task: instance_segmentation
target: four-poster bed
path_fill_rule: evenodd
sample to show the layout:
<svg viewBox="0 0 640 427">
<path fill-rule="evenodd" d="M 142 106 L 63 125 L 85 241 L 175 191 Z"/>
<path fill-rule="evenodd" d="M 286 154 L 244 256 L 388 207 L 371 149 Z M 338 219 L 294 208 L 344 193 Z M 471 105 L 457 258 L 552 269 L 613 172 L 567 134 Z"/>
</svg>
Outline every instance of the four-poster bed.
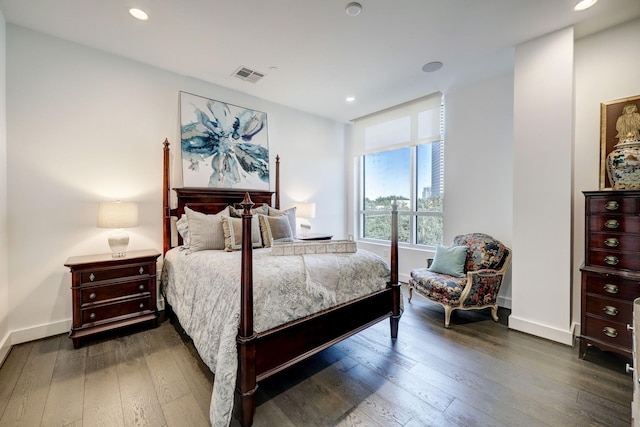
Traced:
<svg viewBox="0 0 640 427">
<path fill-rule="evenodd" d="M 171 188 L 169 180 L 170 172 L 169 141 L 164 141 L 163 202 L 163 252 L 165 259 L 162 284 L 169 313 L 178 314 L 172 305 L 181 306 L 183 302 L 176 297 L 180 292 L 185 296 L 192 290 L 173 292 L 164 281 L 179 269 L 168 266 L 168 260 L 179 257 L 177 249 L 172 249 L 172 224 L 174 218 L 181 218 L 187 208 L 206 214 L 213 215 L 223 210 L 227 205 L 242 207 L 242 247 L 239 253 L 240 283 L 233 284 L 234 299 L 239 295 L 239 317 L 235 342 L 237 349 L 237 375 L 235 381 L 234 408 L 242 426 L 250 426 L 253 421 L 257 383 L 286 368 L 386 318 L 390 319 L 391 337 L 396 339 L 401 311 L 401 294 L 398 280 L 397 223 L 397 211 L 392 212 L 392 227 L 390 271 L 386 263 L 380 260 L 384 267 L 382 286 L 347 301 L 336 301 L 331 305 L 303 317 L 260 331 L 256 324 L 264 322 L 262 311 L 264 303 L 254 305 L 254 276 L 259 275 L 262 283 L 262 267 L 267 262 L 284 263 L 301 256 L 271 256 L 267 249 L 253 250 L 251 228 L 252 220 L 251 208 L 265 204 L 279 210 L 280 183 L 279 178 L 279 158 L 276 156 L 275 181 L 275 192 L 209 188 Z M 341 262 L 356 262 L 360 257 L 371 258 L 378 257 L 365 251 L 358 250 L 356 254 L 338 254 L 343 256 L 336 258 Z M 179 322 L 195 323 L 192 318 L 194 312 L 203 308 L 196 305 L 184 311 L 183 318 L 177 317 Z M 177 194 L 177 207 L 171 209 L 170 202 L 172 189 Z M 227 257 L 223 263 L 233 263 L 229 257 L 239 254 L 220 251 Z M 199 330 L 186 331 L 190 336 L 207 334 Z M 200 354 L 211 352 L 207 349 L 199 349 L 195 339 L 194 343 Z M 349 284 L 357 281 L 359 273 L 354 277 L 349 277 Z M 358 271 L 374 270 L 378 267 L 366 267 Z M 281 280 L 289 280 L 288 274 L 281 274 Z M 196 257 L 192 255 L 179 255 L 187 259 Z M 179 246 L 183 243 L 182 237 L 178 236 Z M 210 414 L 214 423 L 214 408 Z M 190 299 L 199 300 L 204 298 L 197 296 Z M 200 251 L 197 256 L 206 256 Z M 216 374 L 214 390 L 218 379 Z"/>
</svg>

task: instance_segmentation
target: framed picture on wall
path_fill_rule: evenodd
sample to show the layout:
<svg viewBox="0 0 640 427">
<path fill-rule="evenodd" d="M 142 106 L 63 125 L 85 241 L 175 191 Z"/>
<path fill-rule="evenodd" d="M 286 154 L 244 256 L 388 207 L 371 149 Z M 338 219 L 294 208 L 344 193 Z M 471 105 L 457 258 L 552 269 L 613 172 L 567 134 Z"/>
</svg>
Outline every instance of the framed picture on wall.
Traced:
<svg viewBox="0 0 640 427">
<path fill-rule="evenodd" d="M 203 97 L 180 91 L 180 118 L 183 183 L 184 187 L 207 187 L 264 190 L 269 190 L 269 157 L 266 113 Z"/>
<path fill-rule="evenodd" d="M 600 160 L 600 189 L 611 189 L 611 184 L 607 172 L 606 160 L 608 155 L 615 149 L 615 145 L 625 139 L 631 131 L 636 138 L 640 129 L 640 95 L 629 97 L 601 103 L 601 137 Z"/>
</svg>

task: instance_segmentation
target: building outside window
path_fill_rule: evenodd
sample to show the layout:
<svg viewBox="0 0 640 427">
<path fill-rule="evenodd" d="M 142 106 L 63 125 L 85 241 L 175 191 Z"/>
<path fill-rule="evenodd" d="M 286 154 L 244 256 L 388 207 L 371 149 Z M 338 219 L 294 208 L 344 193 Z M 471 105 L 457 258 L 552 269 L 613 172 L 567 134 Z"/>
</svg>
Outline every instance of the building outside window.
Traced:
<svg viewBox="0 0 640 427">
<path fill-rule="evenodd" d="M 391 233 L 391 205 L 395 201 L 399 211 L 399 242 L 411 245 L 434 246 L 443 242 L 443 204 L 444 186 L 443 173 L 444 145 L 442 140 L 443 130 L 443 113 L 442 96 L 438 93 L 356 121 L 354 127 L 354 141 L 362 153 L 359 157 L 360 175 L 357 192 L 360 201 L 359 214 L 359 239 L 390 241 Z"/>
</svg>

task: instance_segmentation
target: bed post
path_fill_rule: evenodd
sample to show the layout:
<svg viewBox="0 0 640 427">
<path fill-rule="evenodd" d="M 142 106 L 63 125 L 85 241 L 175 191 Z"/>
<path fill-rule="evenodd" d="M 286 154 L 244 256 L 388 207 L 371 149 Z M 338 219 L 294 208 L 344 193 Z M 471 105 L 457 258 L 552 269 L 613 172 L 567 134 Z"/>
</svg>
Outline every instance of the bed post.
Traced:
<svg viewBox="0 0 640 427">
<path fill-rule="evenodd" d="M 163 152 L 164 156 L 163 163 L 163 256 L 171 248 L 171 227 L 170 204 L 170 156 L 169 147 L 170 143 L 166 137 L 163 146 Z"/>
<path fill-rule="evenodd" d="M 391 276 L 390 285 L 392 289 L 393 299 L 393 310 L 392 315 L 390 318 L 391 336 L 393 339 L 397 338 L 399 321 L 401 316 L 400 309 L 400 300 L 401 296 L 400 291 L 400 284 L 398 280 L 398 213 L 396 200 L 392 204 L 391 233 L 392 231 L 391 240 L 390 258 Z"/>
<path fill-rule="evenodd" d="M 240 423 L 243 427 L 252 425 L 255 408 L 255 393 L 257 388 L 256 379 L 256 354 L 255 343 L 256 335 L 253 329 L 253 292 L 252 287 L 253 283 L 252 268 L 252 237 L 251 228 L 252 215 L 250 210 L 254 205 L 247 192 L 240 206 L 243 208 L 242 221 L 241 278 L 240 324 L 237 338 L 238 352 L 238 362 L 239 366 L 236 390 L 236 407 L 239 414 Z"/>
</svg>

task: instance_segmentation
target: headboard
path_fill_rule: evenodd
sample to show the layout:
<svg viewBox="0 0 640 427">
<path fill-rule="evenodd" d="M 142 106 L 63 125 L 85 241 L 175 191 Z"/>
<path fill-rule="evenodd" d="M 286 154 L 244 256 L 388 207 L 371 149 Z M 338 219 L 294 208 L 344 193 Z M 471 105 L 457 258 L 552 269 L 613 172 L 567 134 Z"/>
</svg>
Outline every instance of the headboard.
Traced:
<svg viewBox="0 0 640 427">
<path fill-rule="evenodd" d="M 163 144 L 164 155 L 163 164 L 163 255 L 172 247 L 172 218 L 179 218 L 184 212 L 185 206 L 202 213 L 213 214 L 220 212 L 227 205 L 236 206 L 242 202 L 246 193 L 249 193 L 250 198 L 257 207 L 265 204 L 280 209 L 279 190 L 279 168 L 280 158 L 276 155 L 275 174 L 275 191 L 257 190 L 226 189 L 205 187 L 201 188 L 170 188 L 170 155 L 169 142 L 166 138 Z M 170 208 L 170 194 L 171 190 L 175 191 L 177 198 L 177 208 Z"/>
</svg>

